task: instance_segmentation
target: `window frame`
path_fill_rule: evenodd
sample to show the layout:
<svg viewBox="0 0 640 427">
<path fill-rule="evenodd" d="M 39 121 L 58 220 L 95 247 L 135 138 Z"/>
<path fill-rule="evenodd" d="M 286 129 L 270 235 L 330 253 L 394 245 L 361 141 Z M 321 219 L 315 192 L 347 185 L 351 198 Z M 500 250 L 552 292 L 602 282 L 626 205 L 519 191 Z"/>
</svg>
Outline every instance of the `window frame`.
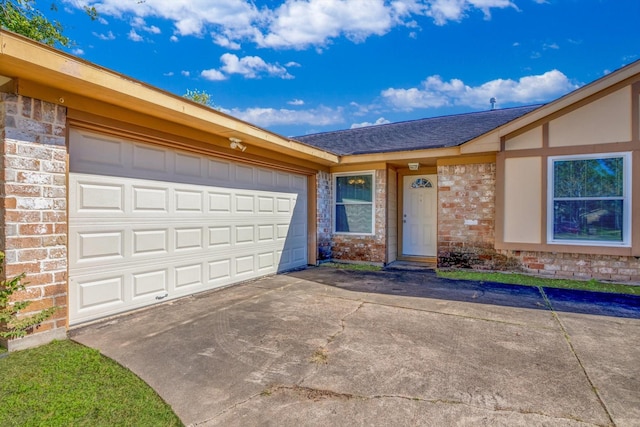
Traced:
<svg viewBox="0 0 640 427">
<path fill-rule="evenodd" d="M 547 167 L 547 243 L 555 245 L 595 246 L 606 247 L 631 247 L 631 239 L 632 235 L 631 230 L 632 223 L 631 218 L 631 213 L 632 205 L 631 201 L 632 189 L 632 152 L 610 152 L 608 153 L 582 154 L 549 156 Z M 623 173 L 622 210 L 623 214 L 622 219 L 622 241 L 582 240 L 558 239 L 554 238 L 555 225 L 554 220 L 555 182 L 554 165 L 556 161 L 564 161 L 598 159 L 604 159 L 607 158 L 622 158 L 623 166 Z M 600 197 L 595 197 L 573 198 L 577 200 L 615 200 L 621 197 L 610 197 L 602 196 Z M 560 198 L 563 199 L 572 199 L 570 198 Z"/>
<path fill-rule="evenodd" d="M 376 226 L 375 226 L 376 198 L 376 175 L 375 171 L 368 170 L 370 171 L 363 171 L 344 173 L 336 173 L 332 174 L 332 185 L 333 189 L 332 202 L 332 234 L 345 235 L 370 236 L 375 235 Z M 371 202 L 351 203 L 347 203 L 346 205 L 371 205 L 371 232 L 353 232 L 337 231 L 336 228 L 337 207 L 340 205 L 344 206 L 345 202 L 338 203 L 337 198 L 338 194 L 337 187 L 338 178 L 352 176 L 362 176 L 367 175 L 371 176 Z"/>
</svg>

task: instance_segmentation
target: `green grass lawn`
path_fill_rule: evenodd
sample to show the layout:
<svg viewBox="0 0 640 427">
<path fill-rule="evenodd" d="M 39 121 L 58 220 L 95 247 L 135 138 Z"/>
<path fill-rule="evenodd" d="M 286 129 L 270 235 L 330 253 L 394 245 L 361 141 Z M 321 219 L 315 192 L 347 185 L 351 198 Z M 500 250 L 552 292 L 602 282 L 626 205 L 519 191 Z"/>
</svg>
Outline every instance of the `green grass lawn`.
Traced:
<svg viewBox="0 0 640 427">
<path fill-rule="evenodd" d="M 37 348 L 11 353 L 0 358 L 0 426 L 182 426 L 181 422 L 166 403 L 145 383 L 129 370 L 102 355 L 97 351 L 67 340 L 54 342 Z"/>
<path fill-rule="evenodd" d="M 616 293 L 636 295 L 640 295 L 640 286 L 605 282 L 598 281 L 594 279 L 587 281 L 564 279 L 543 278 L 521 274 L 473 271 L 453 270 L 449 271 L 438 271 L 438 276 L 440 277 L 461 280 L 469 280 L 510 284 L 541 287 L 586 290 L 591 291 Z"/>
</svg>

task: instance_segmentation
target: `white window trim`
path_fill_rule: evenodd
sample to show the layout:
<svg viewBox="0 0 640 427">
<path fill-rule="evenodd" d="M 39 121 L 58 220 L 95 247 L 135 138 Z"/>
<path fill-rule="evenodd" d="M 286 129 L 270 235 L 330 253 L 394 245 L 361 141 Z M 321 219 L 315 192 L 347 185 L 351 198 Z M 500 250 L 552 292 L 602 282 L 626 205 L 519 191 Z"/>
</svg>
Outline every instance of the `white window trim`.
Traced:
<svg viewBox="0 0 640 427">
<path fill-rule="evenodd" d="M 556 244 L 582 246 L 621 247 L 631 247 L 631 210 L 632 206 L 631 199 L 632 191 L 631 187 L 632 183 L 632 156 L 630 152 L 615 152 L 611 153 L 604 153 L 577 155 L 568 155 L 552 156 L 548 157 L 547 178 L 547 244 Z M 570 240 L 554 239 L 554 215 L 553 203 L 554 199 L 553 194 L 554 188 L 554 161 L 559 160 L 576 160 L 609 158 L 612 157 L 623 157 L 623 163 L 623 234 L 621 242 L 611 242 L 596 240 Z"/>
<path fill-rule="evenodd" d="M 362 171 L 344 173 L 336 173 L 332 174 L 332 233 L 338 235 L 370 236 L 375 235 L 375 219 L 376 205 L 375 201 L 376 197 L 376 172 L 372 170 Z M 371 219 L 372 229 L 370 233 L 344 232 L 340 231 L 336 231 L 336 217 L 337 195 L 337 177 L 354 176 L 359 176 L 361 175 L 371 175 L 372 179 L 372 200 L 371 204 L 372 208 L 372 215 Z"/>
</svg>

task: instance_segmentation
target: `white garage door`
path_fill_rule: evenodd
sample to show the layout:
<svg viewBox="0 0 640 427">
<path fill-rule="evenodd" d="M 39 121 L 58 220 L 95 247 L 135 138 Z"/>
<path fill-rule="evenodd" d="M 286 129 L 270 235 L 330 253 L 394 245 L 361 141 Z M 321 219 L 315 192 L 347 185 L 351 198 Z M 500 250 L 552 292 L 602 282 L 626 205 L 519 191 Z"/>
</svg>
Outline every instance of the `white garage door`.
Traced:
<svg viewBox="0 0 640 427">
<path fill-rule="evenodd" d="M 305 176 L 212 158 L 72 129 L 70 134 L 69 219 L 69 318 L 72 325 L 167 300 L 304 265 L 307 261 L 307 217 L 306 200 L 307 184 Z"/>
</svg>

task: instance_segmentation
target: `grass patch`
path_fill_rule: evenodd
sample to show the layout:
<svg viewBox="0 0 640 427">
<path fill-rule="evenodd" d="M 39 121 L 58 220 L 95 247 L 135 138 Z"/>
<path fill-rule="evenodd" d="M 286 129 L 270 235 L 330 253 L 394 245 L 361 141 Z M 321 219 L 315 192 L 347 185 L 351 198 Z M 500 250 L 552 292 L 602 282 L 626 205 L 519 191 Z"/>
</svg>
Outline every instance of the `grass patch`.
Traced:
<svg viewBox="0 0 640 427">
<path fill-rule="evenodd" d="M 87 348 L 71 341 L 56 341 L 37 348 L 11 353 L 0 360 L 0 426 L 50 425 L 101 426 L 123 425 L 150 426 L 183 426 L 181 422 L 168 405 L 145 383 L 133 373 L 95 350 Z"/>
<path fill-rule="evenodd" d="M 472 271 L 453 270 L 449 271 L 437 271 L 438 277 L 460 280 L 468 280 L 520 285 L 541 287 L 571 289 L 636 295 L 640 295 L 640 286 L 629 285 L 625 284 L 603 282 L 593 279 L 586 281 L 568 279 L 546 278 L 531 276 L 522 274 Z"/>
<path fill-rule="evenodd" d="M 359 271 L 381 271 L 382 267 L 374 265 L 368 264 L 358 264 L 344 263 L 330 262 L 320 264 L 321 267 L 328 267 L 340 269 Z"/>
<path fill-rule="evenodd" d="M 318 349 L 317 349 L 311 357 L 310 360 L 311 363 L 320 364 L 327 364 L 328 362 L 328 354 L 326 349 L 322 348 Z"/>
</svg>

